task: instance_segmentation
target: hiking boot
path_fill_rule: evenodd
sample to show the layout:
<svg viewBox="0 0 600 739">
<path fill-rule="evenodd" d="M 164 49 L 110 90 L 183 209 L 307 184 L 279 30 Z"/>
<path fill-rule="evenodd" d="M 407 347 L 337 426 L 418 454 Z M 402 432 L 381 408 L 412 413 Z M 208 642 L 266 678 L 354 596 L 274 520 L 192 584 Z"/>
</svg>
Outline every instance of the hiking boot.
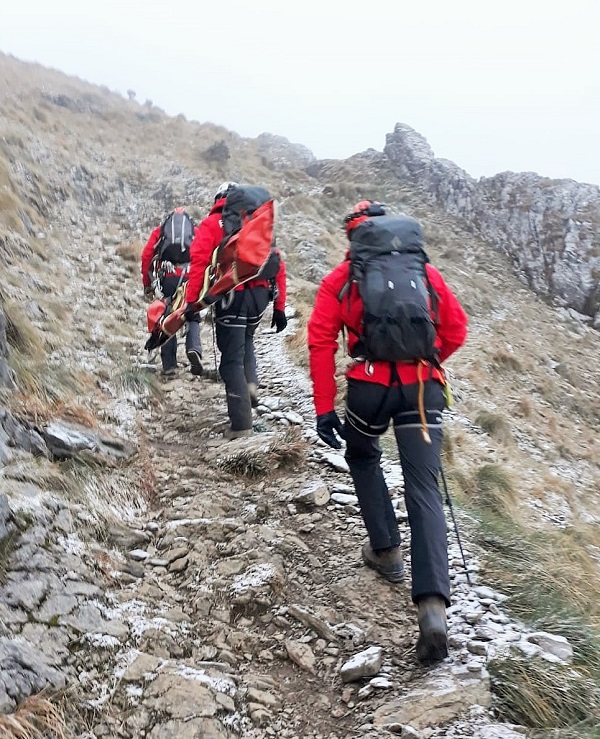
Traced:
<svg viewBox="0 0 600 739">
<path fill-rule="evenodd" d="M 248 390 L 250 398 L 252 408 L 256 408 L 259 404 L 258 397 L 258 389 L 256 383 L 248 383 Z"/>
<path fill-rule="evenodd" d="M 221 377 L 218 371 L 219 370 L 210 369 L 208 369 L 203 372 L 203 376 L 207 379 L 216 382 L 220 382 L 222 378 Z"/>
<path fill-rule="evenodd" d="M 399 546 L 378 553 L 373 550 L 371 545 L 368 541 L 363 544 L 362 551 L 362 557 L 365 564 L 376 571 L 384 578 L 393 583 L 398 583 L 402 581 L 404 576 L 404 568 Z"/>
<path fill-rule="evenodd" d="M 416 647 L 417 658 L 421 663 L 428 664 L 441 661 L 448 656 L 448 645 L 446 615 L 446 603 L 444 599 L 438 596 L 431 596 L 418 601 L 418 621 L 420 633 Z"/>
<path fill-rule="evenodd" d="M 227 428 L 223 433 L 223 438 L 228 440 L 232 440 L 245 437 L 249 437 L 253 435 L 253 430 L 251 429 L 235 430 L 231 428 Z"/>
<path fill-rule="evenodd" d="M 163 368 L 160 373 L 162 377 L 167 378 L 172 378 L 176 376 L 177 374 L 177 368 L 171 368 L 165 369 Z"/>
<path fill-rule="evenodd" d="M 191 374 L 198 376 L 203 375 L 202 356 L 199 350 L 195 349 L 190 349 L 186 354 L 188 359 L 190 363 L 190 368 Z"/>
</svg>

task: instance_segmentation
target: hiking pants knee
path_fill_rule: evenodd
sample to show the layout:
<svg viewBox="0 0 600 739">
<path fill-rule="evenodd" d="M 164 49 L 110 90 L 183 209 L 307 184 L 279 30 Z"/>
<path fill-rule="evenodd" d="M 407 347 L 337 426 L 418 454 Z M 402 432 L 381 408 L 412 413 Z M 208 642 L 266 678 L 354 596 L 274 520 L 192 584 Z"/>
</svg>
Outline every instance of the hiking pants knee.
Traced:
<svg viewBox="0 0 600 739">
<path fill-rule="evenodd" d="M 381 453 L 379 438 L 387 429 L 392 419 L 404 480 L 404 494 L 411 534 L 412 600 L 417 602 L 424 597 L 434 595 L 440 596 L 450 603 L 450 588 L 447 546 L 447 530 L 442 500 L 438 484 L 442 438 L 442 411 L 445 406 L 443 387 L 435 380 L 424 381 L 424 405 L 431 444 L 426 444 L 421 431 L 421 421 L 418 409 L 418 383 L 388 387 L 374 383 L 349 378 L 348 383 L 345 424 L 346 442 L 346 458 L 353 479 L 363 518 L 373 549 L 384 549 L 400 544 L 400 534 L 380 463 Z"/>
<path fill-rule="evenodd" d="M 254 334 L 269 303 L 269 289 L 261 286 L 231 292 L 217 303 L 215 311 L 216 335 L 217 345 L 221 355 L 219 370 L 225 384 L 228 413 L 233 431 L 252 429 L 252 413 L 250 397 L 248 390 L 248 383 L 258 384 L 256 359 L 254 349 Z"/>
</svg>

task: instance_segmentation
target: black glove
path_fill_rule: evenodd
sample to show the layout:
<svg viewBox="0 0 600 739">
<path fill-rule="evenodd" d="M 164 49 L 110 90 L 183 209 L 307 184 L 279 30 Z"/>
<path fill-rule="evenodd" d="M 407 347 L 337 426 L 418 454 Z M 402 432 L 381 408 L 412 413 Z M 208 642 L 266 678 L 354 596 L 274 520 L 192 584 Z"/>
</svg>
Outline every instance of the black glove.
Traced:
<svg viewBox="0 0 600 739">
<path fill-rule="evenodd" d="M 344 429 L 337 414 L 334 410 L 324 414 L 318 415 L 316 428 L 318 435 L 326 444 L 335 449 L 341 449 L 341 444 L 335 435 L 334 430 L 341 438 L 345 438 Z"/>
<path fill-rule="evenodd" d="M 271 324 L 271 328 L 276 327 L 276 333 L 283 331 L 287 325 L 287 318 L 283 310 L 274 309 L 273 316 Z"/>
<path fill-rule="evenodd" d="M 186 321 L 191 322 L 201 322 L 200 314 L 200 310 L 204 307 L 202 301 L 197 301 L 190 303 L 186 303 L 184 314 Z"/>
<path fill-rule="evenodd" d="M 144 292 L 143 290 L 144 297 L 148 300 L 152 300 L 154 297 L 154 290 L 152 286 L 144 286 Z"/>
</svg>

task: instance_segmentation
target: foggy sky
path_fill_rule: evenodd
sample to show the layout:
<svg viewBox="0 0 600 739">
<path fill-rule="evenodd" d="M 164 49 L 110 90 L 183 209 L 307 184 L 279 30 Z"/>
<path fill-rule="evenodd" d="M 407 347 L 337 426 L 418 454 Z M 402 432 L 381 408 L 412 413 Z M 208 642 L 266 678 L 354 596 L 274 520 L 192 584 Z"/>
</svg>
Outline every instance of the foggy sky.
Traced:
<svg viewBox="0 0 600 739">
<path fill-rule="evenodd" d="M 292 3 L 281 0 L 228 0 L 223 4 L 186 0 L 173 4 L 151 0 L 107 0 L 91 3 L 69 0 L 22 0 L 0 10 L 0 50 L 123 92 L 134 88 L 141 103 L 147 98 L 170 114 L 184 113 L 190 119 L 215 122 L 250 138 L 267 131 L 307 146 L 318 158 L 343 158 L 371 147 L 381 151 L 396 122 L 406 123 L 426 137 L 437 156 L 450 159 L 476 178 L 507 170 L 524 171 L 600 184 L 600 46 L 598 35 L 600 4 L 593 0 L 548 3 L 537 0 L 510 0 L 493 4 L 471 0 L 423 0 L 419 3 L 387 0 L 369 4 L 306 0 Z"/>
</svg>

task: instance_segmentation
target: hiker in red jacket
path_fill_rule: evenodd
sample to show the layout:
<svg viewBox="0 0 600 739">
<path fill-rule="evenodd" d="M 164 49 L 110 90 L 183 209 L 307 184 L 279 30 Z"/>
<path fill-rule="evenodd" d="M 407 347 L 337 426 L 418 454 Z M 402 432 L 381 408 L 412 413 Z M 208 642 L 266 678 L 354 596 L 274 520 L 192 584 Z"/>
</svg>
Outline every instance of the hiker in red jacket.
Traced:
<svg viewBox="0 0 600 739">
<path fill-rule="evenodd" d="M 285 314 L 286 292 L 286 269 L 282 258 L 276 280 L 275 296 L 269 280 L 258 278 L 238 286 L 215 304 L 216 341 L 221 355 L 219 371 L 225 384 L 228 412 L 231 426 L 224 434 L 225 438 L 232 439 L 252 435 L 252 408 L 258 405 L 258 385 L 257 366 L 254 348 L 254 334 L 270 301 L 275 299 L 271 327 L 276 327 L 277 332 L 284 330 L 288 322 Z M 239 186 L 235 182 L 224 182 L 217 190 L 213 207 L 207 217 L 200 223 L 191 246 L 191 265 L 186 291 L 186 303 L 191 304 L 197 303 L 206 283 L 209 267 L 214 250 L 222 241 L 224 232 L 221 216 L 228 191 Z"/>
<path fill-rule="evenodd" d="M 436 296 L 435 328 L 431 333 L 438 359 L 431 361 L 369 361 L 360 353 L 364 343 L 363 303 L 357 282 L 351 278 L 350 251 L 346 259 L 322 280 L 308 325 L 309 356 L 319 437 L 332 448 L 342 448 L 335 432 L 347 443 L 345 453 L 369 538 L 361 550 L 365 564 L 393 583 L 400 582 L 404 574 L 398 526 L 380 463 L 381 453 L 379 439 L 392 421 L 404 478 L 404 495 L 411 533 L 412 600 L 417 604 L 420 635 L 417 644 L 417 657 L 424 663 L 435 662 L 448 656 L 446 609 L 450 602 L 446 525 L 438 483 L 442 437 L 442 412 L 446 405 L 444 372 L 440 365 L 466 341 L 467 318 L 460 304 L 438 271 L 429 264 L 424 264 L 424 272 Z M 346 332 L 349 356 L 354 359 L 346 371 L 347 389 L 344 425 L 334 409 L 337 390 L 335 357 L 340 331 Z M 385 215 L 385 207 L 372 201 L 362 201 L 345 219 L 348 239 L 358 225 Z M 422 234 L 419 222 L 407 218 L 415 240 L 415 251 L 422 255 Z M 389 287 L 393 290 L 392 276 L 386 273 Z"/>
<path fill-rule="evenodd" d="M 150 301 L 154 296 L 160 298 L 172 298 L 180 286 L 186 282 L 190 263 L 190 246 L 194 233 L 194 222 L 183 208 L 177 208 L 168 214 L 163 223 L 153 230 L 142 252 L 141 259 L 141 271 L 144 294 Z M 201 375 L 203 370 L 200 331 L 200 313 L 196 312 L 189 314 L 186 337 L 186 352 L 192 374 Z M 175 376 L 177 369 L 177 338 L 175 335 L 161 347 L 162 375 L 168 377 Z"/>
</svg>

